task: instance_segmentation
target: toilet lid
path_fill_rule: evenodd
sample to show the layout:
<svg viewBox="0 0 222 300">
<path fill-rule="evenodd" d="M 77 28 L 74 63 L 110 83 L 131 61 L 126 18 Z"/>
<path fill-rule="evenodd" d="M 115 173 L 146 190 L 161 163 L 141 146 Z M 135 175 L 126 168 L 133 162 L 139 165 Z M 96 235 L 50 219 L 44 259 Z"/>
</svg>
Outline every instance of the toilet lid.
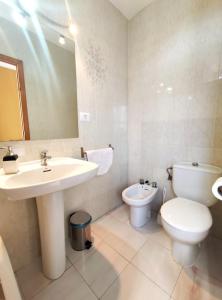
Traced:
<svg viewBox="0 0 222 300">
<path fill-rule="evenodd" d="M 164 220 L 169 224 L 174 227 L 184 231 L 195 232 L 202 232 L 210 229 L 212 225 L 212 217 L 208 208 L 205 206 L 197 202 L 183 198 L 175 198 L 165 203 L 161 208 L 161 215 Z"/>
</svg>

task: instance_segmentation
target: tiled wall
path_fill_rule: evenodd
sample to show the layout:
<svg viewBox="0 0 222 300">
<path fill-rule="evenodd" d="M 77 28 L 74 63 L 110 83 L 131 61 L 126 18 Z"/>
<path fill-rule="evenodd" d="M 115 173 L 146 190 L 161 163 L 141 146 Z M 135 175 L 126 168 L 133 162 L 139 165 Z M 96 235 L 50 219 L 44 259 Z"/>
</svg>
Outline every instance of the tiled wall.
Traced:
<svg viewBox="0 0 222 300">
<path fill-rule="evenodd" d="M 221 15 L 222 5 L 221 0 L 156 0 L 129 22 L 129 62 L 128 83 L 129 103 L 128 107 L 129 171 L 129 183 L 135 182 L 141 177 L 157 180 L 160 186 L 166 185 L 168 189 L 168 198 L 172 196 L 172 190 L 166 176 L 165 169 L 174 162 L 184 160 L 212 163 L 222 166 L 222 79 L 222 37 L 221 33 L 222 23 Z M 114 166 L 108 174 L 76 187 L 65 192 L 65 213 L 67 217 L 74 209 L 83 208 L 89 211 L 95 219 L 121 203 L 121 191 L 127 184 L 127 22 L 107 0 L 77 0 L 71 4 L 71 13 L 78 26 L 78 34 L 76 40 L 77 81 L 78 89 L 78 110 L 91 112 L 92 119 L 90 123 L 79 123 L 80 139 L 40 141 L 12 143 L 20 156 L 20 160 L 37 159 L 41 150 L 47 148 L 52 156 L 69 156 L 80 157 L 79 146 L 87 148 L 99 148 L 111 143 L 115 148 Z M 37 213 L 34 199 L 17 202 L 10 202 L 0 199 L 0 232 L 6 244 L 15 270 L 29 263 L 40 252 Z M 222 212 L 222 204 L 217 204 L 213 209 L 215 235 L 222 238 L 221 220 Z M 63 2 L 56 1 L 61 5 L 58 15 L 65 13 Z M 162 197 L 159 193 L 159 203 Z"/>
<path fill-rule="evenodd" d="M 51 156 L 73 156 L 77 158 L 80 156 L 80 147 L 84 146 L 87 150 L 107 146 L 110 142 L 115 148 L 114 163 L 111 170 L 108 174 L 76 187 L 65 192 L 65 210 L 66 216 L 75 209 L 83 208 L 90 212 L 95 219 L 121 203 L 121 191 L 127 184 L 127 21 L 107 0 L 78 0 L 69 2 L 72 15 L 78 27 L 78 34 L 76 38 L 76 52 L 78 99 L 78 111 L 91 112 L 91 123 L 79 123 L 79 139 L 40 141 L 11 143 L 20 157 L 21 161 L 39 159 L 39 152 L 43 149 L 48 149 Z M 10 202 L 0 199 L 0 233 L 4 240 L 9 252 L 15 271 L 27 264 L 40 253 L 40 248 L 36 204 L 34 199 L 17 202 Z M 64 2 L 56 1 L 60 6 L 58 10 L 58 16 L 66 13 Z"/>
<path fill-rule="evenodd" d="M 129 182 L 134 182 L 140 177 L 149 178 L 153 180 L 157 180 L 160 186 L 166 185 L 168 189 L 168 198 L 173 196 L 171 187 L 167 179 L 166 168 L 179 161 L 195 161 L 209 163 L 222 166 L 222 37 L 221 33 L 222 23 L 221 13 L 222 9 L 222 1 L 218 0 L 156 0 L 129 22 L 129 114 L 128 118 L 129 156 Z M 213 230 L 215 235 L 222 238 L 222 202 L 213 207 L 214 226 Z M 159 201 L 161 201 L 161 192 Z"/>
</svg>

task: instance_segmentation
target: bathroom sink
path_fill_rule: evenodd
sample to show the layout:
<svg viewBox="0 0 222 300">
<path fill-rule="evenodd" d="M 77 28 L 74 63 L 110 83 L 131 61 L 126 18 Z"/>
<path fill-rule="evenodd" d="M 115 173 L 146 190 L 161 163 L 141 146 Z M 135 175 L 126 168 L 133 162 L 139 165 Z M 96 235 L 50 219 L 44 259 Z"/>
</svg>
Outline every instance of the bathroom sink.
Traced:
<svg viewBox="0 0 222 300">
<path fill-rule="evenodd" d="M 4 194 L 4 197 L 10 200 L 22 200 L 47 194 L 63 190 L 74 186 L 90 179 L 96 175 L 98 166 L 94 163 L 71 158 L 54 158 L 49 161 L 47 168 L 42 167 L 39 160 L 19 164 L 19 173 L 11 175 L 4 175 L 3 170 L 0 170 L 0 193 Z"/>
<path fill-rule="evenodd" d="M 60 277 L 65 270 L 66 263 L 65 246 L 65 234 L 64 203 L 63 190 L 67 189 L 89 180 L 97 174 L 98 165 L 90 162 L 71 158 L 54 158 L 49 160 L 46 167 L 41 166 L 40 160 L 19 164 L 19 173 L 11 175 L 4 175 L 2 168 L 0 171 L 0 195 L 7 199 L 16 201 L 36 197 L 41 241 L 41 250 L 43 269 L 45 276 L 51 279 L 56 279 Z"/>
</svg>

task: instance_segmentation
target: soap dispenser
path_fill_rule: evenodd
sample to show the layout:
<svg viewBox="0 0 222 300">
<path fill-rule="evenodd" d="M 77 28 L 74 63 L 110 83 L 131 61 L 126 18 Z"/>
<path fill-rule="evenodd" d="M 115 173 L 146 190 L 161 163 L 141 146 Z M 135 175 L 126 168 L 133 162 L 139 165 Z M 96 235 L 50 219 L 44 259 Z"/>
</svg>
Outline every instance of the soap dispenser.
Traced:
<svg viewBox="0 0 222 300">
<path fill-rule="evenodd" d="M 7 149 L 7 153 L 6 154 L 3 158 L 3 169 L 5 174 L 14 174 L 18 172 L 18 155 L 13 153 L 12 147 L 10 146 L 9 146 L 6 148 L 3 149 Z"/>
</svg>

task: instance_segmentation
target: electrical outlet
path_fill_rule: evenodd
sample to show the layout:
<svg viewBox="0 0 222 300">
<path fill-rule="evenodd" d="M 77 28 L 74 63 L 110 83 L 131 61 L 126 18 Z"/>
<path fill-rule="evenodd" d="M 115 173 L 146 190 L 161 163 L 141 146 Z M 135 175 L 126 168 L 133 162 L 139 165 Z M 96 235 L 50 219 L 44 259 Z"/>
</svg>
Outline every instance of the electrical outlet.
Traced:
<svg viewBox="0 0 222 300">
<path fill-rule="evenodd" d="M 83 122 L 90 122 L 90 113 L 84 112 L 80 112 L 80 121 Z"/>
</svg>

